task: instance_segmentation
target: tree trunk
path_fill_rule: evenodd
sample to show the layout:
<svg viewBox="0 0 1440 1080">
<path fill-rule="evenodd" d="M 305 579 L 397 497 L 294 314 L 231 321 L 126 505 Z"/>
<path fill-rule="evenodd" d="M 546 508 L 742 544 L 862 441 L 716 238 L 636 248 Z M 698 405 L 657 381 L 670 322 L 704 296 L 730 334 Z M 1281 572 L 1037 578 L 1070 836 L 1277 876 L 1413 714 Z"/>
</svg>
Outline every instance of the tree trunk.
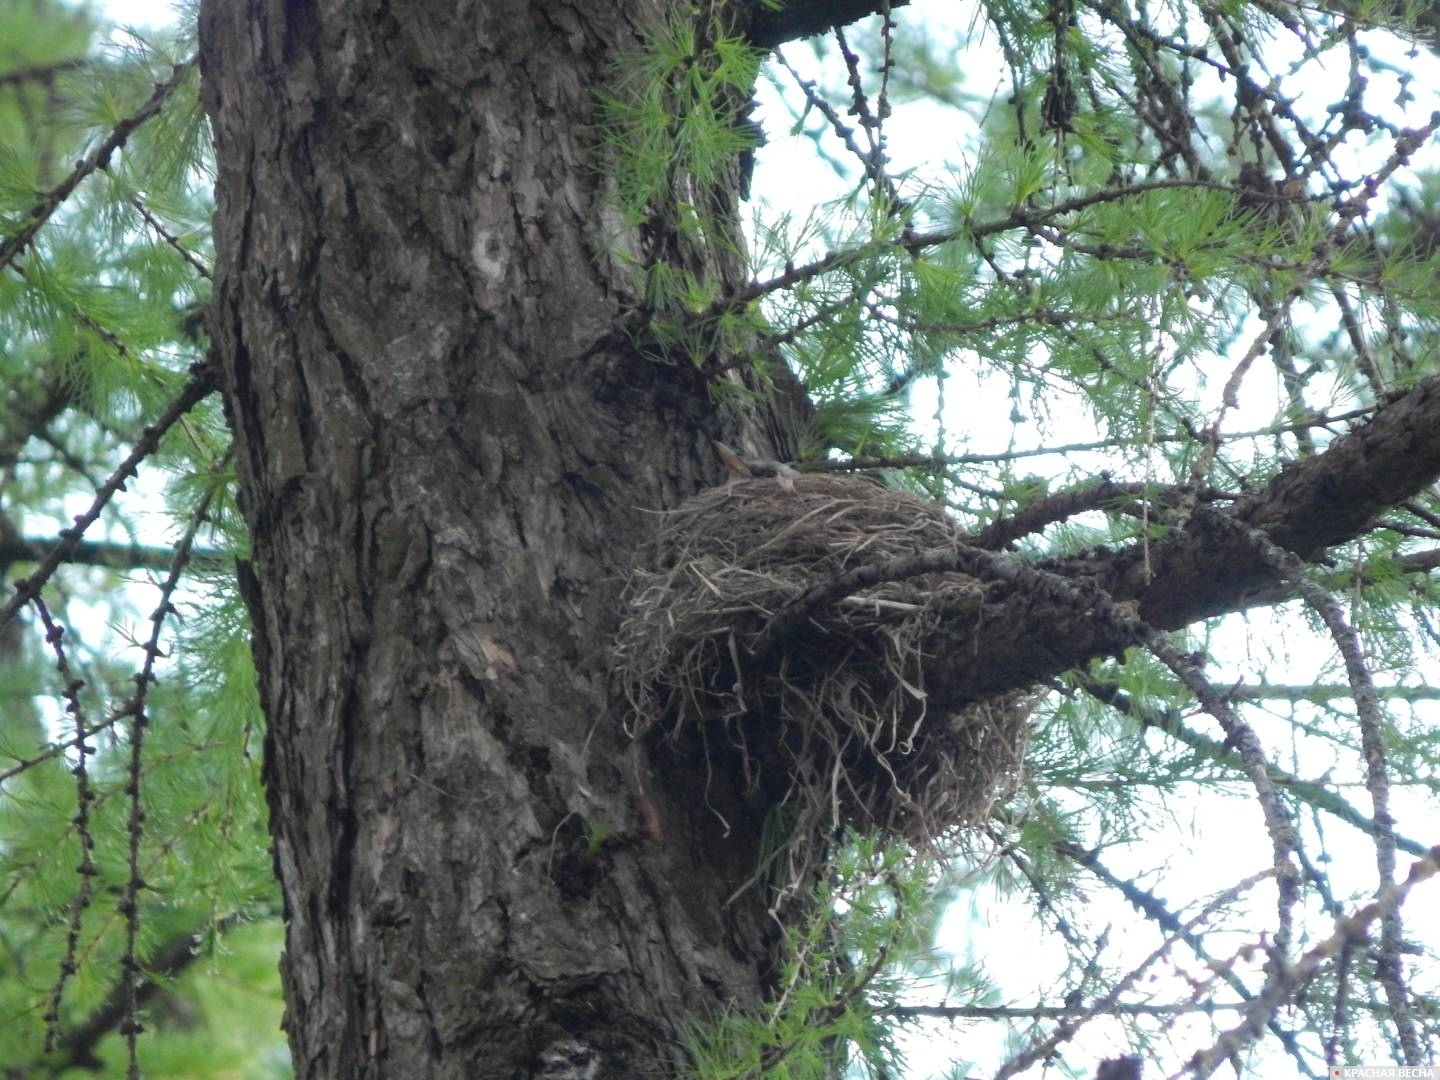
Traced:
<svg viewBox="0 0 1440 1080">
<path fill-rule="evenodd" d="M 606 670 L 623 580 L 658 511 L 721 479 L 712 438 L 777 461 L 793 457 L 793 415 L 767 394 L 717 396 L 691 362 L 645 357 L 622 329 L 639 307 L 628 264 L 658 257 L 740 292 L 745 272 L 733 241 L 700 248 L 654 222 L 628 232 L 608 205 L 593 100 L 673 4 L 444 3 L 307 5 L 294 0 L 204 0 L 201 62 L 218 155 L 214 336 L 235 438 L 240 495 L 254 543 L 246 582 L 267 731 L 266 768 L 276 863 L 286 901 L 288 1026 L 298 1077 L 653 1077 L 682 1064 L 685 1023 L 723 1006 L 757 1007 L 769 989 L 777 928 L 757 890 L 741 890 L 759 868 L 762 804 L 693 746 L 627 746 Z M 1275 576 L 1249 529 L 1309 560 L 1362 531 L 1377 513 L 1440 476 L 1440 377 L 1385 402 L 1372 420 L 1217 512 L 1195 513 L 1148 547 L 1108 548 L 1026 569 L 958 546 L 950 555 L 989 567 L 982 617 L 955 615 L 922 644 L 932 714 L 1035 682 L 1135 640 L 1114 601 L 1164 629 L 1273 597 Z M 818 20 L 860 14 L 860 2 L 789 4 L 779 16 L 756 1 L 751 29 L 759 41 L 816 30 Z M 739 234 L 733 204 L 707 210 L 706 235 Z"/>
<path fill-rule="evenodd" d="M 626 743 L 608 703 L 607 648 L 617 626 L 617 591 L 652 515 L 720 477 L 711 437 L 784 458 L 783 426 L 758 405 L 743 417 L 718 407 L 698 372 L 642 357 L 615 328 L 636 299 L 614 247 L 591 125 L 594 95 L 667 4 L 416 3 L 404 6 L 213 1 L 201 8 L 202 69 L 218 154 L 214 339 L 222 361 L 244 511 L 254 538 L 247 587 L 267 730 L 266 769 L 276 864 L 285 896 L 287 1025 L 298 1077 L 640 1077 L 677 1065 L 684 1022 L 728 1003 L 753 1007 L 763 996 L 773 928 L 756 897 L 724 902 L 757 868 L 758 821 L 715 786 L 704 801 L 701 766 L 681 751 L 659 772 Z M 731 254 L 688 250 L 675 237 L 646 238 L 734 283 L 743 269 Z"/>
</svg>

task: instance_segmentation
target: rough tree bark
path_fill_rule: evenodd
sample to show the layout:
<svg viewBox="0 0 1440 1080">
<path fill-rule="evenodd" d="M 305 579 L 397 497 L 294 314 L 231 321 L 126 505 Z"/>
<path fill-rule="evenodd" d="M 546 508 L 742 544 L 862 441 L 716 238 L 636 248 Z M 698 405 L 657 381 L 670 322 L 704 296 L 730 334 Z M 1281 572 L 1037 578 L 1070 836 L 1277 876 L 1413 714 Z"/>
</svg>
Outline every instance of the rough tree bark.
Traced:
<svg viewBox="0 0 1440 1080">
<path fill-rule="evenodd" d="M 604 206 L 604 177 L 590 146 L 593 95 L 666 3 L 417 0 L 402 6 L 335 1 L 205 0 L 201 21 L 203 79 L 218 152 L 214 337 L 235 437 L 242 502 L 254 540 L 247 586 L 267 729 L 266 769 L 276 864 L 285 896 L 287 1025 L 298 1077 L 652 1077 L 677 1064 L 684 1020 L 722 1005 L 754 1006 L 765 996 L 775 929 L 753 896 L 724 904 L 757 867 L 758 811 L 680 751 L 658 764 L 626 745 L 608 701 L 606 661 L 619 586 L 652 516 L 720 477 L 712 437 L 782 460 L 791 454 L 789 423 L 775 403 L 760 399 L 746 415 L 720 407 L 694 369 L 643 358 L 616 329 L 636 302 Z M 1015 601 L 952 669 L 951 697 L 1007 689 L 1115 646 L 1076 612 L 1047 612 L 1045 649 L 1032 648 L 1037 607 Z M 1199 603 L 1163 596 L 1154 580 L 1130 592 L 1175 623 L 1242 601 L 1241 587 Z M 744 270 L 727 254 L 648 239 L 738 285 Z M 1189 589 L 1204 578 L 1204 537 L 1173 541 Z M 1105 585 L 1131 580 L 1117 562 L 1069 568 Z M 769 19 L 766 40 L 820 28 Z M 823 20 L 822 4 L 795 8 Z"/>
<path fill-rule="evenodd" d="M 719 410 L 698 373 L 639 357 L 615 327 L 635 296 L 610 250 L 601 170 L 592 151 L 592 98 L 666 4 L 411 3 L 404 6 L 223 1 L 202 7 L 204 91 L 218 153 L 214 339 L 222 360 L 244 508 L 252 531 L 255 652 L 268 724 L 266 775 L 288 930 L 283 972 L 298 1077 L 637 1077 L 677 1061 L 680 1024 L 709 1007 L 760 1000 L 772 931 L 756 906 L 723 902 L 756 868 L 755 831 L 732 809 L 728 838 L 679 762 L 661 778 L 628 759 L 607 701 L 606 655 L 621 577 L 656 510 L 719 478 L 711 437 L 784 458 L 790 451 L 760 408 L 748 419 Z M 708 260 L 724 281 L 743 269 L 723 252 L 688 252 L 672 241 L 677 257 Z"/>
</svg>

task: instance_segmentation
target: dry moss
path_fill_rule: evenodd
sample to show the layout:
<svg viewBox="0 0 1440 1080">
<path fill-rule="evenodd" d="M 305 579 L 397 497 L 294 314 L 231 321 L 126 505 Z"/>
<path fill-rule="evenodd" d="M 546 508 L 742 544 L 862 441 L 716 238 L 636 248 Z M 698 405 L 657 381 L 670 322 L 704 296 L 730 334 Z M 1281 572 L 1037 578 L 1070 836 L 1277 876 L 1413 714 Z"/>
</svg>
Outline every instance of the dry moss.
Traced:
<svg viewBox="0 0 1440 1080">
<path fill-rule="evenodd" d="M 794 811 L 788 862 L 806 861 L 795 845 L 839 826 L 923 845 L 951 828 L 978 822 L 1019 782 L 1033 696 L 1020 692 L 941 716 L 926 707 L 925 664 L 943 662 L 920 651 L 939 620 L 980 617 L 982 584 L 960 573 L 931 574 L 867 588 L 822 608 L 782 640 L 767 634 L 778 613 L 808 590 L 854 567 L 953 545 L 964 537 L 945 512 L 915 497 L 856 477 L 813 475 L 788 480 L 752 479 L 705 491 L 664 517 L 650 551 L 626 586 L 627 616 L 616 644 L 618 665 L 636 736 L 701 723 L 711 755 L 727 755 L 726 767 L 742 770 L 746 782 Z"/>
</svg>

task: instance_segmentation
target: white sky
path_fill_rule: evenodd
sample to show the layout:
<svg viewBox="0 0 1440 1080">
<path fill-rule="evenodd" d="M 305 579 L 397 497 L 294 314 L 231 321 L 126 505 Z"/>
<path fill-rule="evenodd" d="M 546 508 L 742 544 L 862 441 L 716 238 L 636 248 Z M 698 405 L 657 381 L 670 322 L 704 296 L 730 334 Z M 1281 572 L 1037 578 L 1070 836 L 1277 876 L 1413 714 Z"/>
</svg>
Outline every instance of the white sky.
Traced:
<svg viewBox="0 0 1440 1080">
<path fill-rule="evenodd" d="M 151 27 L 161 27 L 170 25 L 175 21 L 176 15 L 173 5 L 167 0 L 100 0 L 95 6 L 110 21 L 120 26 Z"/>
</svg>

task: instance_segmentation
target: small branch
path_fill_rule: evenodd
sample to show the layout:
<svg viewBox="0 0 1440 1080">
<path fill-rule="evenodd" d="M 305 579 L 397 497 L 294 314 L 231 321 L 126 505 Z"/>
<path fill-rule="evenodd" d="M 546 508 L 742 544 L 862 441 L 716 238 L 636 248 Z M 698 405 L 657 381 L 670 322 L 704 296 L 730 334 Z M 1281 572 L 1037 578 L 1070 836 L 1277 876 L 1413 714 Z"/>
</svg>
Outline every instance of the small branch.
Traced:
<svg viewBox="0 0 1440 1080">
<path fill-rule="evenodd" d="M 76 1069 L 99 1070 L 104 1064 L 96 1052 L 99 1043 L 116 1029 L 125 1016 L 125 1000 L 122 985 L 118 984 L 111 989 L 104 1002 L 91 1012 L 82 1024 L 64 1033 L 56 1046 Z M 202 931 L 193 931 L 174 936 L 156 948 L 144 968 L 144 978 L 137 991 L 138 1003 L 144 1006 L 164 989 L 166 981 L 174 979 L 202 955 L 194 946 Z M 239 915 L 228 915 L 217 922 L 214 928 L 223 932 L 241 921 Z"/>
<path fill-rule="evenodd" d="M 1228 987 L 1247 1003 L 1253 1002 L 1255 995 L 1235 971 L 1233 962 L 1228 964 L 1212 955 L 1192 922 L 1187 924 L 1152 893 L 1112 871 L 1101 862 L 1097 853 L 1074 844 L 1062 842 L 1054 845 L 1056 850 L 1117 891 L 1134 908 L 1165 932 L 1176 937 Z M 1272 1019 L 1267 1026 L 1301 1069 L 1305 1069 L 1305 1057 L 1294 1035 Z"/>
<path fill-rule="evenodd" d="M 1084 1024 L 1098 1016 L 1107 1015 L 1118 1003 L 1120 996 L 1128 991 L 1142 976 L 1171 951 L 1175 943 L 1194 933 L 1195 929 L 1222 907 L 1230 903 L 1270 873 L 1266 871 L 1239 883 L 1212 900 L 1186 922 L 1121 979 L 1117 980 L 1113 988 L 1091 1007 L 1061 1021 L 1049 1036 L 1035 1041 L 1026 1050 L 1009 1058 L 995 1075 L 995 1080 L 1003 1080 L 1024 1071 L 1040 1060 L 1049 1058 L 1060 1045 L 1070 1040 Z"/>
<path fill-rule="evenodd" d="M 897 208 L 901 202 L 892 180 L 883 170 L 883 160 L 872 151 L 868 153 L 854 140 L 854 128 L 845 123 L 838 111 L 816 88 L 815 80 L 805 79 L 790 63 L 778 47 L 774 57 L 788 73 L 806 99 L 807 104 L 821 114 L 844 147 L 859 163 L 872 183 L 883 188 L 890 205 Z M 837 30 L 847 60 L 855 55 L 843 47 L 844 36 Z M 859 77 L 852 71 L 852 83 Z"/>
<path fill-rule="evenodd" d="M 1088 193 L 1049 206 L 1017 210 L 1003 218 L 971 224 L 963 228 L 905 235 L 894 240 L 878 241 L 848 249 L 833 251 L 809 263 L 787 267 L 782 273 L 764 281 L 756 281 L 728 296 L 719 298 L 694 321 L 702 323 L 739 309 L 773 292 L 790 288 L 870 255 L 891 251 L 903 251 L 914 257 L 927 249 L 963 239 L 977 240 L 1017 228 L 1032 228 L 1042 223 L 1089 207 L 1162 190 L 1185 189 L 1218 190 L 1233 194 L 1232 186 L 1211 181 L 1175 179 L 1145 182 Z"/>
<path fill-rule="evenodd" d="M 953 1020 L 974 1019 L 992 1020 L 997 1019 L 1062 1019 L 1103 1016 L 1127 1017 L 1146 1016 L 1173 1018 L 1185 1015 L 1210 1015 L 1214 1013 L 1239 1011 L 1248 1007 L 1248 1002 L 1215 1003 L 1211 1001 L 1183 1001 L 1165 1004 L 1114 1002 L 1106 1008 L 1067 1005 L 1055 1006 L 896 1006 L 882 1010 L 882 1014 L 899 1019 L 930 1018 Z"/>
<path fill-rule="evenodd" d="M 127 481 L 137 474 L 139 464 L 157 450 L 161 439 L 188 411 L 215 390 L 214 370 L 205 365 L 195 365 L 191 370 L 191 377 L 153 425 L 146 426 L 131 452 L 98 490 L 92 504 L 85 512 L 75 517 L 73 527 L 60 530 L 60 538 L 30 576 L 16 583 L 13 594 L 0 611 L 0 626 L 9 621 L 32 597 L 36 596 L 61 563 L 69 560 L 80 544 L 84 533 L 96 520 L 117 492 L 124 489 Z"/>
<path fill-rule="evenodd" d="M 36 82 L 47 86 L 53 83 L 59 74 L 87 65 L 89 61 L 81 56 L 69 59 L 33 66 L 14 69 L 0 74 L 0 88 L 19 85 L 28 82 Z"/>
<path fill-rule="evenodd" d="M 174 553 L 168 575 L 160 587 L 160 600 L 150 617 L 152 629 L 143 646 L 144 662 L 135 676 L 127 786 L 130 808 L 126 829 L 129 843 L 129 872 L 118 907 L 126 922 L 125 948 L 121 958 L 124 1011 L 120 1031 L 125 1039 L 129 1057 L 128 1080 L 140 1080 L 138 1053 L 138 1036 L 143 1029 L 140 1023 L 139 939 L 140 933 L 139 894 L 147 885 L 142 875 L 140 859 L 145 817 L 141 794 L 143 771 L 144 734 L 150 722 L 146 707 L 149 688 L 156 680 L 154 669 L 156 659 L 164 655 L 158 642 L 166 619 L 175 612 L 172 598 L 189 561 L 192 546 L 216 490 L 213 486 L 200 500 Z"/>
<path fill-rule="evenodd" d="M 1156 707 L 1138 701 L 1114 685 L 1077 672 L 1074 678 L 1082 690 L 1146 727 L 1159 731 L 1217 764 L 1238 765 L 1234 753 L 1221 742 L 1195 731 L 1185 723 L 1183 714 L 1177 709 Z M 1271 764 L 1270 775 L 1273 783 L 1306 804 L 1330 815 L 1373 838 L 1376 834 L 1376 823 L 1321 783 L 1310 781 Z M 1425 844 L 1396 833 L 1394 843 L 1408 854 L 1420 857 L 1428 850 Z M 1265 695 L 1247 693 L 1247 687 L 1228 688 L 1226 694 L 1233 699 L 1245 699 Z M 1336 687 L 1335 691 L 1349 695 L 1349 688 Z M 1440 690 L 1431 691 L 1431 697 L 1440 697 Z"/>
<path fill-rule="evenodd" d="M 1270 980 L 1261 995 L 1254 1000 L 1242 1022 L 1221 1035 L 1212 1046 L 1196 1053 L 1174 1079 L 1184 1075 L 1200 1078 L 1207 1077 L 1255 1039 L 1263 1028 L 1316 977 L 1325 965 L 1344 948 L 1363 945 L 1368 941 L 1370 924 L 1401 908 L 1413 887 L 1440 873 L 1440 845 L 1431 848 L 1425 857 L 1412 864 L 1404 882 L 1384 888 L 1381 896 L 1350 916 L 1337 919 L 1331 936 L 1305 952 L 1294 965 L 1280 964 L 1278 970 L 1279 977 Z"/>
<path fill-rule="evenodd" d="M 170 232 L 138 196 L 132 196 L 129 200 L 130 205 L 137 211 L 156 234 L 169 246 L 173 248 L 190 267 L 204 279 L 210 280 L 212 275 L 208 266 L 180 242 L 179 238 Z"/>
<path fill-rule="evenodd" d="M 0 785 L 28 770 L 64 754 L 72 748 L 78 748 L 87 739 L 110 728 L 130 714 L 122 709 L 117 711 L 108 718 L 85 728 L 66 738 L 55 742 L 31 758 L 16 757 L 17 764 L 0 772 Z"/>
<path fill-rule="evenodd" d="M 1048 526 L 1124 498 L 1144 497 L 1152 492 L 1149 484 L 1139 483 L 1118 484 L 1106 478 L 1094 483 L 1039 498 L 1010 515 L 997 519 L 972 536 L 971 542 L 977 547 L 989 550 L 1003 550 L 1021 537 L 1041 531 Z"/>
<path fill-rule="evenodd" d="M 196 56 L 174 66 L 170 79 L 155 85 L 153 93 L 135 112 L 122 119 L 92 152 L 79 161 L 69 175 L 43 197 L 32 210 L 30 219 L 16 232 L 0 243 L 0 268 L 7 266 L 31 243 L 37 233 L 81 182 L 94 172 L 104 170 L 115 152 L 123 147 L 135 130 L 159 113 L 170 96 L 197 62 Z"/>
<path fill-rule="evenodd" d="M 1038 871 L 1033 862 L 1015 847 L 1013 843 L 1004 843 L 1003 857 L 1013 864 L 1025 879 L 1030 889 L 1039 912 L 1054 918 L 1054 928 L 1075 956 L 1081 953 L 1090 945 L 1072 925 L 1056 903 L 1055 895 L 1056 890 L 1047 880 L 1044 874 Z M 1000 844 L 1000 839 L 992 834 L 991 839 Z"/>
<path fill-rule="evenodd" d="M 1098 451 L 1133 445 L 1133 441 L 1126 439 L 1101 440 L 986 453 L 967 453 L 943 455 L 926 454 L 806 461 L 793 463 L 804 471 L 839 472 L 894 468 L 920 468 L 939 471 L 947 466 L 998 463 L 1028 458 Z M 1366 407 L 1332 415 L 1320 415 L 1305 420 L 1223 435 L 1225 443 L 1295 433 L 1369 417 L 1375 413 L 1374 407 Z M 1154 442 L 1194 442 L 1195 432 L 1177 432 L 1168 434 L 1156 433 Z"/>
<path fill-rule="evenodd" d="M 1294 588 L 1325 624 L 1342 657 L 1355 702 L 1367 772 L 1366 785 L 1372 798 L 1378 878 L 1377 895 L 1393 883 L 1396 865 L 1396 840 L 1389 805 L 1389 779 L 1379 699 L 1363 656 L 1360 641 L 1334 597 L 1308 577 L 1299 558 L 1275 545 L 1261 532 L 1222 516 L 1216 516 L 1238 531 L 1282 579 Z M 1410 996 L 1403 982 L 1402 931 L 1398 909 L 1387 912 L 1381 919 L 1381 942 L 1376 964 L 1378 981 L 1383 986 L 1407 1065 L 1421 1064 L 1421 1045 L 1411 1012 Z"/>
<path fill-rule="evenodd" d="M 1139 482 L 1119 484 L 1107 478 L 1095 482 L 1040 498 L 1011 515 L 997 519 L 972 536 L 971 542 L 977 547 L 989 550 L 1002 550 L 1021 537 L 1038 532 L 1048 526 L 1088 511 L 1098 509 L 1122 499 L 1127 501 L 1136 498 L 1151 500 L 1162 494 L 1175 495 L 1177 488 Z M 1202 501 L 1211 501 L 1236 497 L 1213 489 L 1205 489 L 1197 494 Z"/>
<path fill-rule="evenodd" d="M 62 560 L 65 564 L 95 566 L 126 570 L 144 569 L 163 570 L 169 566 L 174 554 L 173 548 L 167 548 L 99 541 L 83 541 L 76 544 L 68 557 Z M 43 562 L 49 551 L 49 541 L 0 535 L 0 570 L 16 562 Z M 224 551 L 208 548 L 201 548 L 192 551 L 192 559 L 217 563 L 229 557 Z"/>
<path fill-rule="evenodd" d="M 1336 684 L 1277 684 L 1264 683 L 1252 684 L 1242 683 L 1228 689 L 1230 696 L 1238 700 L 1275 700 L 1318 703 L 1352 695 L 1351 686 Z M 1428 685 L 1424 686 L 1377 686 L 1374 691 L 1382 699 L 1412 703 L 1416 702 L 1440 700 L 1440 687 Z M 1426 851 L 1423 847 L 1410 853 L 1420 857 Z"/>
</svg>

